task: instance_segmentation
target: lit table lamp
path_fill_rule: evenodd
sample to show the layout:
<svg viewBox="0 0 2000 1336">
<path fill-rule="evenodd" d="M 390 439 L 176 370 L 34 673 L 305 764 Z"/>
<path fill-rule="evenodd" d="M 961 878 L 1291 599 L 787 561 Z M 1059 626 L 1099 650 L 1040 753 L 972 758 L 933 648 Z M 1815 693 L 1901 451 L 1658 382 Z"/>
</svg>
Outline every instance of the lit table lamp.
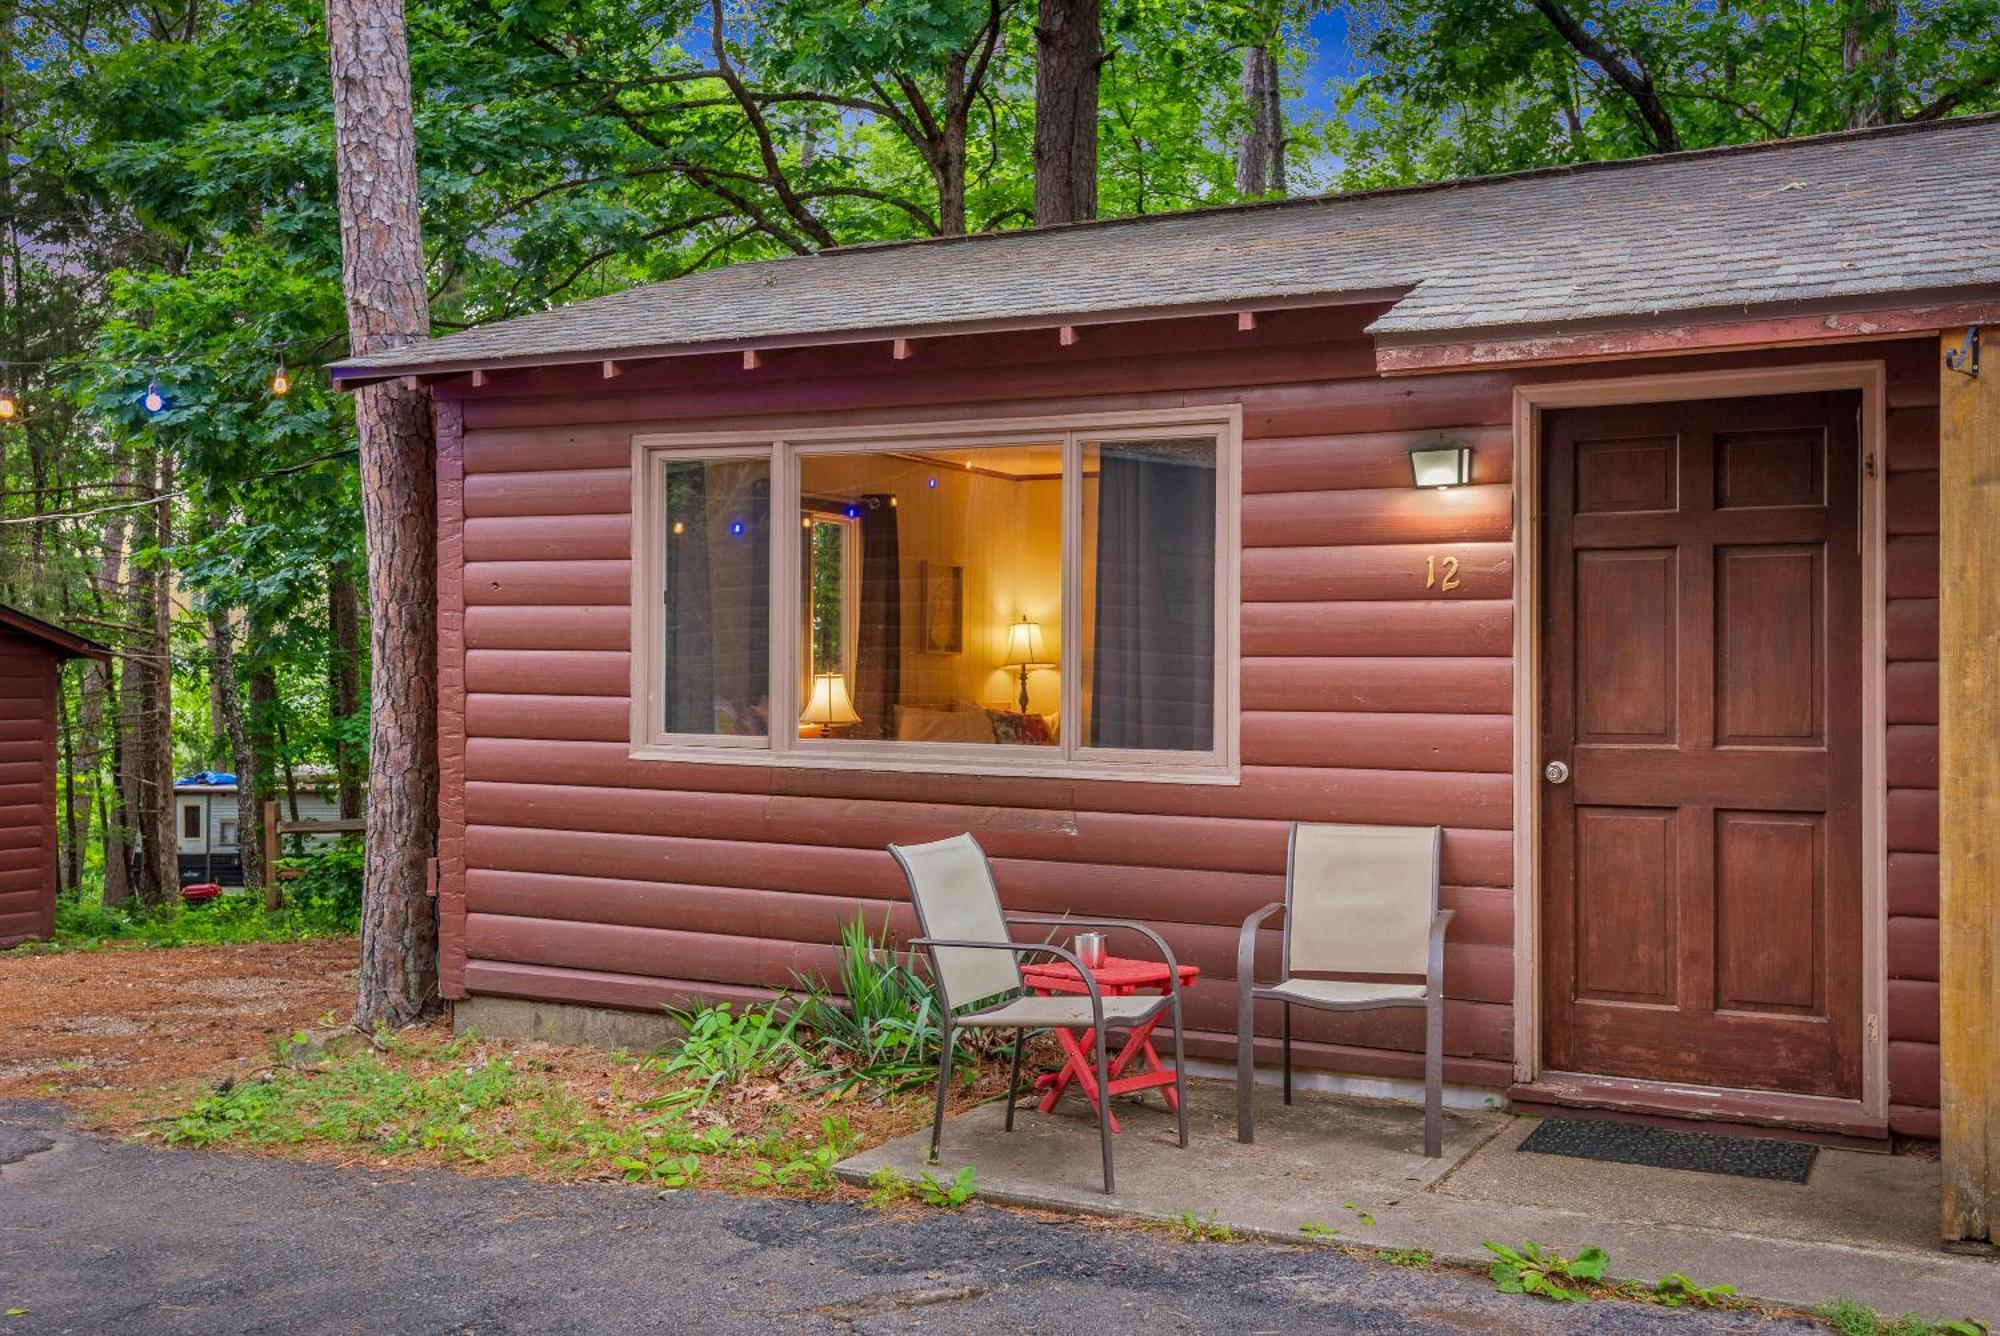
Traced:
<svg viewBox="0 0 2000 1336">
<path fill-rule="evenodd" d="M 1032 669 L 1057 667 L 1047 654 L 1040 624 L 1024 617 L 1009 627 L 1007 649 L 1002 666 L 1018 669 L 1020 690 L 1019 701 L 1020 712 L 1025 715 L 1029 705 L 1029 674 Z"/>
<path fill-rule="evenodd" d="M 801 719 L 801 729 L 816 725 L 820 737 L 835 737 L 835 729 L 851 726 L 861 721 L 853 707 L 843 674 L 836 670 L 814 675 L 811 695 Z"/>
</svg>

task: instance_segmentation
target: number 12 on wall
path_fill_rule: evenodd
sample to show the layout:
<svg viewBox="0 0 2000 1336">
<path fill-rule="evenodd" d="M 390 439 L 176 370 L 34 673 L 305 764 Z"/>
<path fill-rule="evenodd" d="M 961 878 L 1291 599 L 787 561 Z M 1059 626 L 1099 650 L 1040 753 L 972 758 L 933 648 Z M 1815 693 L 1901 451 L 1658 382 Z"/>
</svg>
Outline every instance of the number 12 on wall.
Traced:
<svg viewBox="0 0 2000 1336">
<path fill-rule="evenodd" d="M 1441 558 L 1434 553 L 1426 557 L 1426 589 L 1436 588 L 1442 593 L 1449 593 L 1459 588 L 1461 582 L 1458 576 L 1460 565 L 1459 559 L 1448 554 Z"/>
</svg>

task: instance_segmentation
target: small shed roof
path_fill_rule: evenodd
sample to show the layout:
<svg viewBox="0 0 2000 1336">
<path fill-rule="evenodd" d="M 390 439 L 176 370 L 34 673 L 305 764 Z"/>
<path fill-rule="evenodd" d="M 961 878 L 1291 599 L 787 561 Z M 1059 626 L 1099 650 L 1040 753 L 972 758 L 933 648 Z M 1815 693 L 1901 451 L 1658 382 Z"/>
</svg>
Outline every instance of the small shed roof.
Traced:
<svg viewBox="0 0 2000 1336">
<path fill-rule="evenodd" d="M 1371 328 L 1379 336 L 1434 338 L 1467 331 L 1522 330 L 1559 323 L 2000 291 L 2000 116 L 1991 115 L 1615 162 L 1574 165 L 1456 182 L 954 238 L 868 245 L 709 270 L 334 364 L 339 380 L 731 347 L 776 341 L 812 341 L 1183 311 L 1319 298 L 1394 301 Z"/>
<path fill-rule="evenodd" d="M 0 630 L 10 631 L 41 643 L 63 657 L 84 657 L 107 662 L 113 653 L 108 647 L 80 636 L 11 606 L 0 604 Z"/>
</svg>

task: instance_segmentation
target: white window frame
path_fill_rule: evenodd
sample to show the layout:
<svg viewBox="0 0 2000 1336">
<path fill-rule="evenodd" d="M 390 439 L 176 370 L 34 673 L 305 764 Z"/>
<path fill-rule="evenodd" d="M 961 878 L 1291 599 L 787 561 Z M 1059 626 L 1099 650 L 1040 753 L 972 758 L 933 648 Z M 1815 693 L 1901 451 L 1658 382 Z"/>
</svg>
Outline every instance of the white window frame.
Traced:
<svg viewBox="0 0 2000 1336">
<path fill-rule="evenodd" d="M 635 759 L 817 769 L 946 774 L 993 774 L 1229 785 L 1240 782 L 1241 407 L 1225 404 L 1150 411 L 812 429 L 780 432 L 644 433 L 632 437 L 633 512 L 631 756 Z M 1063 459 L 1061 740 L 1056 747 L 799 738 L 794 716 L 774 708 L 801 688 L 803 592 L 798 586 L 802 548 L 798 459 L 811 454 L 885 453 L 1060 443 Z M 1083 495 L 1081 465 L 1084 444 L 1213 436 L 1217 452 L 1214 747 L 1204 753 L 1093 748 L 1078 738 L 1081 696 Z M 664 551 L 664 468 L 669 461 L 763 458 L 770 462 L 770 670 L 766 735 L 667 734 L 661 728 Z"/>
</svg>

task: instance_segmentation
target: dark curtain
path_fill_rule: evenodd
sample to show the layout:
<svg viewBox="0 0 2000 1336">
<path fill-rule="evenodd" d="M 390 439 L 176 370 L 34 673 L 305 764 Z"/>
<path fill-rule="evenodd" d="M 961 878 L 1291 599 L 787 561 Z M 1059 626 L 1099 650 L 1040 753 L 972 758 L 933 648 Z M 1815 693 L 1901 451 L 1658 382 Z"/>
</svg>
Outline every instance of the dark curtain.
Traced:
<svg viewBox="0 0 2000 1336">
<path fill-rule="evenodd" d="M 887 494 L 863 496 L 860 519 L 860 601 L 855 652 L 855 679 L 850 688 L 855 711 L 861 721 L 851 736 L 870 739 L 889 739 L 896 735 L 893 708 L 900 698 L 900 684 L 903 594 L 896 510 Z"/>
<path fill-rule="evenodd" d="M 766 697 L 769 666 L 769 481 L 747 465 L 689 462 L 668 464 L 666 474 L 663 640 L 663 727 L 667 733 L 763 733 L 768 730 Z"/>
<path fill-rule="evenodd" d="M 1216 466 L 1212 441 L 1110 443 L 1100 447 L 1089 741 L 1091 746 L 1201 752 L 1213 746 Z"/>
</svg>

